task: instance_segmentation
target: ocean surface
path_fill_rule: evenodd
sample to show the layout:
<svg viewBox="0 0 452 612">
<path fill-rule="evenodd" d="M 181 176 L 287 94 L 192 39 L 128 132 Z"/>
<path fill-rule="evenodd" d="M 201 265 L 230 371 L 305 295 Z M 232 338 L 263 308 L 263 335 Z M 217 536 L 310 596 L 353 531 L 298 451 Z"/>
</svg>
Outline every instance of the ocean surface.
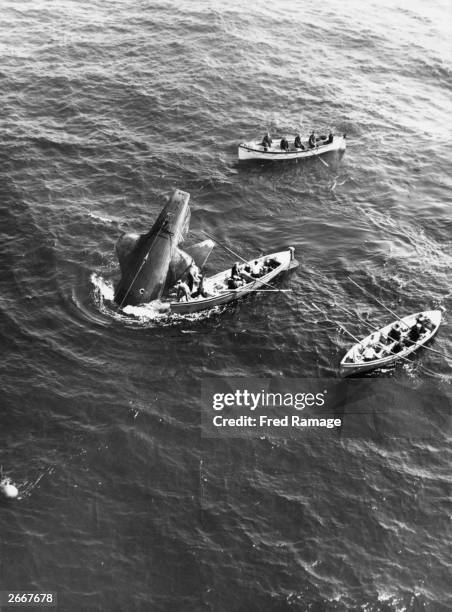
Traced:
<svg viewBox="0 0 452 612">
<path fill-rule="evenodd" d="M 451 610 L 451 430 L 447 402 L 425 402 L 422 395 L 384 407 L 384 418 L 370 429 L 344 436 L 336 431 L 303 431 L 297 440 L 272 435 L 208 439 L 200 431 L 201 385 L 207 377 L 252 377 L 260 379 L 339 379 L 339 361 L 353 341 L 336 323 L 360 337 L 369 333 L 361 318 L 381 327 L 394 317 L 347 279 L 348 275 L 399 315 L 439 307 L 445 316 L 432 350 L 420 350 L 412 360 L 362 378 L 363 385 L 379 380 L 413 389 L 428 382 L 440 398 L 450 397 L 452 356 L 451 185 L 452 4 L 447 0 L 346 0 L 253 2 L 106 0 L 2 0 L 0 10 L 0 309 L 1 357 L 0 466 L 20 489 L 18 500 L 0 500 L 0 591 L 57 592 L 61 612 L 234 611 L 289 611 L 441 612 Z M 138 316 L 120 314 L 111 301 L 112 287 L 120 275 L 113 247 L 122 231 L 146 232 L 175 187 L 191 193 L 191 237 L 195 243 L 205 230 L 246 258 L 292 246 L 301 265 L 278 285 L 291 291 L 258 294 L 235 305 L 188 320 L 167 321 L 145 307 Z M 284 164 L 237 163 L 237 144 L 264 134 L 325 133 L 347 133 L 346 154 Z M 217 245 L 207 264 L 208 274 L 229 267 L 232 257 Z M 391 435 L 390 421 L 395 414 L 411 433 Z"/>
</svg>

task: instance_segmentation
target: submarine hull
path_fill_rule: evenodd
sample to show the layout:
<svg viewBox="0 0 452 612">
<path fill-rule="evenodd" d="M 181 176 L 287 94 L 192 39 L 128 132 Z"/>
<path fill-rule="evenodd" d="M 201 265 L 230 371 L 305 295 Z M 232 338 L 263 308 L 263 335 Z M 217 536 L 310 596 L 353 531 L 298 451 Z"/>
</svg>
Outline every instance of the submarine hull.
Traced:
<svg viewBox="0 0 452 612">
<path fill-rule="evenodd" d="M 189 194 L 180 190 L 175 190 L 149 232 L 140 236 L 126 234 L 120 238 L 116 247 L 122 275 L 115 291 L 115 302 L 121 307 L 146 303 L 159 298 L 164 290 L 172 258 L 175 253 L 179 243 L 183 240 L 187 232 L 190 218 Z"/>
</svg>

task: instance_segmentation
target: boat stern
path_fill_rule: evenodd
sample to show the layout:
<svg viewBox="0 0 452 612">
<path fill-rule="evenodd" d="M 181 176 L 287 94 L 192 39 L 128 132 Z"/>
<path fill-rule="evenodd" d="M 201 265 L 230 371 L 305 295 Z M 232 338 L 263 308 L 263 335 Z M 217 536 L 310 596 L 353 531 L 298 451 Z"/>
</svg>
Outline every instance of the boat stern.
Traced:
<svg viewBox="0 0 452 612">
<path fill-rule="evenodd" d="M 246 160 L 255 159 L 256 155 L 256 151 L 253 152 L 252 147 L 255 143 L 242 143 L 238 145 L 238 159 L 244 161 L 242 160 Z"/>
<path fill-rule="evenodd" d="M 427 318 L 429 318 L 433 324 L 436 328 L 441 324 L 442 318 L 442 311 L 440 310 L 432 310 L 430 311 L 425 311 L 424 314 Z"/>
<path fill-rule="evenodd" d="M 338 148 L 339 151 L 345 151 L 346 149 L 347 140 L 346 137 L 346 133 L 344 133 L 341 138 Z"/>
</svg>

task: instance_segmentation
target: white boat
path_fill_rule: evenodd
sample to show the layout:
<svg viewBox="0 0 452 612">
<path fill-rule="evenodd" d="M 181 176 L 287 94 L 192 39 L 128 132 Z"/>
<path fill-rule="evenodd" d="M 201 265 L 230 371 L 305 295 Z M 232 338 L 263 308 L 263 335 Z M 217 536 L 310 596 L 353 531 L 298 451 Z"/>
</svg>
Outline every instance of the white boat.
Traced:
<svg viewBox="0 0 452 612">
<path fill-rule="evenodd" d="M 310 149 L 307 142 L 303 144 L 304 149 L 294 147 L 294 136 L 289 142 L 289 150 L 281 150 L 280 145 L 281 138 L 273 138 L 271 147 L 266 147 L 262 145 L 262 141 L 251 141 L 239 144 L 238 149 L 238 154 L 239 160 L 266 160 L 281 161 L 293 159 L 302 159 L 316 156 L 335 151 L 345 151 L 346 147 L 346 134 L 334 136 L 332 142 L 328 142 L 328 137 L 324 136 L 317 139 L 317 146 Z"/>
<path fill-rule="evenodd" d="M 231 268 L 205 279 L 203 285 L 208 297 L 201 297 L 193 298 L 188 301 L 170 302 L 170 312 L 178 314 L 189 314 L 216 307 L 240 299 L 253 292 L 261 288 L 265 290 L 270 282 L 286 270 L 290 270 L 298 266 L 298 262 L 294 258 L 294 250 L 291 246 L 289 249 L 252 259 L 247 264 L 251 266 L 257 261 L 259 265 L 263 265 L 266 260 L 274 260 L 276 265 L 267 273 L 261 276 L 247 282 L 242 286 L 232 290 L 228 286 L 228 281 L 231 275 Z"/>
<path fill-rule="evenodd" d="M 376 332 L 370 334 L 358 343 L 352 346 L 343 358 L 340 365 L 343 369 L 343 374 L 348 375 L 368 371 L 389 365 L 402 358 L 406 357 L 431 340 L 437 332 L 442 318 L 442 312 L 439 310 L 431 310 L 409 315 L 387 325 Z M 419 315 L 424 315 L 431 323 L 431 328 L 427 329 L 426 333 L 421 336 L 417 342 L 412 343 L 406 341 L 405 348 L 397 353 L 390 352 L 390 345 L 387 345 L 387 350 L 385 355 L 386 345 L 382 342 L 377 342 L 377 347 L 382 350 L 382 357 L 369 361 L 365 361 L 362 355 L 363 349 L 369 346 L 375 345 L 375 336 L 378 335 L 378 338 L 386 337 L 394 323 L 399 323 L 402 334 L 402 341 L 404 332 L 406 332 L 415 324 L 416 320 Z"/>
</svg>

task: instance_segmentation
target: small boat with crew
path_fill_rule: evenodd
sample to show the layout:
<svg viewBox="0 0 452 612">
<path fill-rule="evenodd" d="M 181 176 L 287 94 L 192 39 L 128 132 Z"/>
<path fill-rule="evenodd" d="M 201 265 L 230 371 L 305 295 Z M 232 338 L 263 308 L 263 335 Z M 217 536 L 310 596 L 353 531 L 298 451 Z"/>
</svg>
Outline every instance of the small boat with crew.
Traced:
<svg viewBox="0 0 452 612">
<path fill-rule="evenodd" d="M 294 257 L 294 247 L 289 247 L 288 249 L 263 256 L 247 261 L 240 265 L 236 263 L 230 268 L 205 279 L 200 287 L 190 295 L 177 301 L 169 295 L 169 309 L 171 314 L 186 315 L 209 309 L 238 300 L 256 291 L 281 291 L 268 284 L 286 271 L 296 268 L 298 264 Z"/>
<path fill-rule="evenodd" d="M 345 376 L 388 366 L 399 360 L 403 360 L 408 356 L 427 343 L 435 336 L 441 323 L 442 317 L 442 310 L 429 310 L 405 316 L 393 322 L 370 334 L 350 348 L 343 358 L 340 365 Z"/>
<path fill-rule="evenodd" d="M 238 156 L 239 160 L 262 160 L 281 161 L 293 159 L 300 159 L 309 158 L 322 155 L 326 153 L 337 151 L 345 151 L 346 147 L 346 134 L 336 135 L 330 132 L 329 136 L 323 135 L 318 137 L 312 132 L 308 139 L 304 142 L 302 142 L 299 134 L 288 137 L 283 136 L 271 139 L 269 134 L 265 135 L 262 140 L 257 140 L 245 142 L 238 145 Z"/>
</svg>

